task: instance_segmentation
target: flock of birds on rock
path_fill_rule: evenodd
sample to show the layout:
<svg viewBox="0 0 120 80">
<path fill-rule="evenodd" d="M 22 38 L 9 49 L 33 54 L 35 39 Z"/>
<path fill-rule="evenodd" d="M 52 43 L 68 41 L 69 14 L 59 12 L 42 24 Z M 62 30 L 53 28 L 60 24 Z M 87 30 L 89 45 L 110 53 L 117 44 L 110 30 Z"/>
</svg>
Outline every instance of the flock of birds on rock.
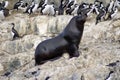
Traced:
<svg viewBox="0 0 120 80">
<path fill-rule="evenodd" d="M 24 0 L 20 0 L 14 4 L 12 11 L 15 10 L 19 10 L 23 12 L 23 13 L 34 14 L 34 13 L 39 11 L 40 14 L 43 15 L 55 16 L 58 15 L 74 15 L 72 16 L 84 14 L 88 16 L 92 13 L 95 14 L 96 14 L 96 21 L 95 25 L 96 24 L 99 22 L 112 19 L 116 15 L 118 11 L 118 7 L 120 6 L 120 0 L 110 0 L 110 2 L 106 5 L 108 6 L 104 6 L 103 2 L 98 0 L 95 0 L 94 3 L 87 3 L 83 2 L 80 4 L 78 4 L 76 0 L 60 0 L 60 2 L 59 7 L 55 7 L 54 1 L 49 4 L 48 5 L 48 0 L 40 0 L 40 2 L 39 3 L 35 3 L 35 0 L 32 0 L 31 4 L 26 3 Z M 7 1 L 4 1 L 0 2 L 0 19 L 3 19 L 9 15 L 10 11 L 11 10 L 7 9 L 9 2 Z M 15 24 L 13 23 L 12 22 L 13 27 L 12 30 L 13 40 L 17 37 L 19 37 L 19 35 L 15 29 L 14 28 Z"/>
<path fill-rule="evenodd" d="M 87 15 L 88 16 L 89 16 L 91 12 L 92 13 L 97 15 L 96 18 L 96 24 L 101 21 L 104 20 L 109 20 L 113 18 L 117 13 L 118 12 L 118 8 L 120 5 L 120 0 L 110 0 L 110 2 L 106 5 L 108 6 L 104 6 L 103 2 L 98 0 L 95 0 L 94 3 L 87 3 L 83 2 L 80 4 L 78 4 L 76 0 L 60 0 L 60 2 L 59 7 L 56 7 L 54 3 L 55 2 L 48 3 L 48 0 L 40 0 L 40 2 L 38 3 L 35 2 L 35 0 L 32 0 L 31 4 L 26 3 L 24 0 L 20 0 L 14 4 L 13 9 L 14 10 L 22 10 L 24 14 L 25 13 L 32 14 L 38 11 L 42 15 L 48 15 L 52 16 L 61 15 L 67 14 L 65 15 L 79 15 L 83 13 Z M 9 11 L 7 8 L 9 2 L 7 1 L 2 1 L 0 4 L 0 17 L 5 17 L 9 15 L 9 13 L 10 9 Z M 107 14 L 107 18 L 106 16 Z"/>
</svg>

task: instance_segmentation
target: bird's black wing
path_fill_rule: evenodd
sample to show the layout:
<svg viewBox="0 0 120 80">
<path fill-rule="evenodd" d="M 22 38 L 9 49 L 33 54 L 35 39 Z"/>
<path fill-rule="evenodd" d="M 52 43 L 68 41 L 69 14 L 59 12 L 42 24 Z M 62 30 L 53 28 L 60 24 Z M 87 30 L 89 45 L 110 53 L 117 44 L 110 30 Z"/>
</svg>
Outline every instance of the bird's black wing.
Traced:
<svg viewBox="0 0 120 80">
<path fill-rule="evenodd" d="M 19 36 L 19 35 L 17 31 L 13 28 L 12 27 L 12 31 L 18 38 Z"/>
<path fill-rule="evenodd" d="M 67 7 L 70 8 L 71 8 L 71 7 L 74 3 L 74 1 L 71 1 L 68 5 Z"/>
</svg>

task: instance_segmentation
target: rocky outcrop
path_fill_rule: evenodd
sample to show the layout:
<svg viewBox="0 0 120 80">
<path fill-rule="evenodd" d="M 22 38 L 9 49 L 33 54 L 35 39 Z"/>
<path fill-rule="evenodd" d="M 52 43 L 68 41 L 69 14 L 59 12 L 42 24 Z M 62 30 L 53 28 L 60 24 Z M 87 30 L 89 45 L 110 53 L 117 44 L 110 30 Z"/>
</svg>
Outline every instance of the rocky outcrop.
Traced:
<svg viewBox="0 0 120 80">
<path fill-rule="evenodd" d="M 57 16 L 55 17 L 49 16 L 33 15 L 29 16 L 25 14 L 13 14 L 5 19 L 5 20 L 1 22 L 0 29 L 0 70 L 1 80 L 33 80 L 36 78 L 39 80 L 43 80 L 47 78 L 49 78 L 49 80 L 104 80 L 108 75 L 111 70 L 113 70 L 115 74 L 115 75 L 112 80 L 116 80 L 115 79 L 119 80 L 119 73 L 120 75 L 119 68 L 119 63 L 117 66 L 113 67 L 105 66 L 108 64 L 117 60 L 120 60 L 120 29 L 119 24 L 120 20 L 119 19 L 107 21 L 102 22 L 97 25 L 95 25 L 95 20 L 94 15 L 91 15 L 88 19 L 85 25 L 84 33 L 81 42 L 79 51 L 81 51 L 81 53 L 80 57 L 76 58 L 69 59 L 67 54 L 63 55 L 64 56 L 59 59 L 51 62 L 50 61 L 40 66 L 34 66 L 34 52 L 36 47 L 40 42 L 44 40 L 55 36 L 61 32 L 73 16 Z M 18 39 L 12 41 L 11 28 L 13 27 L 9 24 L 13 22 L 15 23 L 15 28 L 18 32 L 22 38 L 18 38 Z M 38 71 L 39 71 L 38 68 L 40 68 L 39 74 L 34 74 L 31 72 Z M 9 73 L 9 75 L 5 75 Z"/>
</svg>

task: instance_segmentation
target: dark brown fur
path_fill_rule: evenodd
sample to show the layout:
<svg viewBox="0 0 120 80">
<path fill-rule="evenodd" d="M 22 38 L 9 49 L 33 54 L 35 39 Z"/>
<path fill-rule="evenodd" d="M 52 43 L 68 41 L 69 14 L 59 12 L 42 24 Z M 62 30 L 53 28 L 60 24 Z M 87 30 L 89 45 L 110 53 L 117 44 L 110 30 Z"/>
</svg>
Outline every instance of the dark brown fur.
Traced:
<svg viewBox="0 0 120 80">
<path fill-rule="evenodd" d="M 84 28 L 84 24 L 86 20 L 86 15 L 79 15 L 81 16 L 76 16 L 71 19 L 69 23 L 66 27 L 62 33 L 55 37 L 44 41 L 40 43 L 37 47 L 35 51 L 35 61 L 36 65 L 42 64 L 43 63 L 49 60 L 60 57 L 60 55 L 61 57 L 63 53 L 67 52 L 70 56 L 70 58 L 74 57 L 78 57 L 79 55 L 79 50 L 78 52 L 79 44 L 80 43 Z"/>
</svg>

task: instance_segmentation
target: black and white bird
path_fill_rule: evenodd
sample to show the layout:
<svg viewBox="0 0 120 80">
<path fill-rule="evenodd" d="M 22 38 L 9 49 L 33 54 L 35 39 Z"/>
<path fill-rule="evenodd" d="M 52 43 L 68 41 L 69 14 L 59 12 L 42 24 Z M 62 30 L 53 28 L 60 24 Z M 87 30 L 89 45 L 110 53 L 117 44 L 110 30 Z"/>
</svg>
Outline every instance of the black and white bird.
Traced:
<svg viewBox="0 0 120 80">
<path fill-rule="evenodd" d="M 99 21 L 100 23 L 103 19 L 105 22 L 106 12 L 106 7 L 104 7 L 102 3 L 99 4 L 101 5 L 97 7 L 98 11 L 98 13 L 96 19 L 96 25 Z"/>
<path fill-rule="evenodd" d="M 82 10 L 89 8 L 89 4 L 87 3 L 81 3 L 79 6 L 78 10 L 77 11 L 78 16 L 80 13 L 81 15 Z"/>
<path fill-rule="evenodd" d="M 7 77 L 11 77 L 13 74 L 11 70 L 6 72 L 2 75 L 1 76 Z"/>
<path fill-rule="evenodd" d="M 74 7 L 67 8 L 66 10 L 66 14 L 72 15 L 77 14 L 77 9 L 78 11 L 79 5 L 77 4 L 75 4 Z"/>
<path fill-rule="evenodd" d="M 88 16 L 92 13 L 93 9 L 91 9 L 90 5 L 89 8 L 86 8 L 82 10 L 83 13 L 87 16 Z"/>
<path fill-rule="evenodd" d="M 104 6 L 102 1 L 96 0 L 94 2 L 94 3 L 91 8 L 93 9 L 93 13 L 97 14 L 98 16 L 99 12 L 99 9 L 102 9 Z"/>
<path fill-rule="evenodd" d="M 96 23 L 94 24 L 98 24 L 97 23 L 102 21 L 103 19 L 105 21 L 106 12 L 106 8 L 103 3 L 102 1 L 96 1 L 93 5 L 92 9 L 93 7 L 93 13 L 96 13 L 97 17 L 96 18 Z"/>
<path fill-rule="evenodd" d="M 22 0 L 19 0 L 19 1 L 15 3 L 13 9 L 19 10 L 23 10 L 23 13 L 25 11 L 28 5 L 28 3 L 26 3 Z"/>
<path fill-rule="evenodd" d="M 107 6 L 106 9 L 107 14 L 109 12 L 111 12 L 115 2 L 113 1 L 115 0 L 110 0 L 110 2 Z"/>
<path fill-rule="evenodd" d="M 105 65 L 109 67 L 113 67 L 116 66 L 119 62 L 120 64 L 120 61 L 118 59 L 117 61 L 110 63 L 107 65 Z"/>
<path fill-rule="evenodd" d="M 50 78 L 50 76 L 48 76 L 44 79 L 47 80 L 51 79 Z"/>
<path fill-rule="evenodd" d="M 88 9 L 87 7 L 85 10 L 86 15 L 89 16 L 93 11 L 93 7 L 92 9 L 90 4 Z"/>
<path fill-rule="evenodd" d="M 112 9 L 112 10 L 108 15 L 107 20 L 110 20 L 114 18 L 118 11 L 118 7 L 116 5 L 114 9 Z"/>
<path fill-rule="evenodd" d="M 93 13 L 98 15 L 99 13 L 99 8 L 98 10 L 99 6 L 99 5 L 94 3 L 92 6 L 93 12 Z"/>
<path fill-rule="evenodd" d="M 6 8 L 8 6 L 9 2 L 7 1 L 3 1 L 1 2 L 0 3 L 0 7 Z"/>
<path fill-rule="evenodd" d="M 62 0 L 63 8 L 66 8 L 69 2 L 69 0 Z"/>
<path fill-rule="evenodd" d="M 30 13 L 35 13 L 37 11 L 39 4 L 35 3 L 35 1 L 33 0 L 30 6 L 28 6 L 25 12 L 25 13 L 32 14 Z"/>
<path fill-rule="evenodd" d="M 100 2 L 99 9 L 105 8 L 104 4 L 102 3 L 104 2 Z"/>
<path fill-rule="evenodd" d="M 69 0 L 67 7 L 68 8 L 73 8 L 76 3 L 77 5 L 76 0 Z"/>
<path fill-rule="evenodd" d="M 68 15 L 74 14 L 72 15 L 77 14 L 77 11 L 79 7 L 76 1 L 77 0 L 69 0 L 66 6 L 66 14 L 70 14 Z"/>
<path fill-rule="evenodd" d="M 76 1 L 77 0 L 61 0 L 60 3 L 58 11 L 58 15 L 63 15 L 64 13 L 64 9 L 66 12 L 66 14 L 71 14 L 75 7 Z"/>
<path fill-rule="evenodd" d="M 96 18 L 96 25 L 99 21 L 100 23 L 103 19 L 105 21 L 106 12 L 105 7 L 100 7 L 98 8 L 99 10 L 98 9 L 99 13 Z"/>
<path fill-rule="evenodd" d="M 50 3 L 52 4 L 45 4 L 41 9 L 42 16 L 43 15 L 48 15 L 55 16 L 56 12 L 54 5 L 54 2 Z"/>
<path fill-rule="evenodd" d="M 21 0 L 19 0 L 19 1 L 15 3 L 13 9 L 17 9 L 18 11 L 19 7 L 21 7 L 22 6 L 24 2 Z"/>
<path fill-rule="evenodd" d="M 18 8 L 24 12 L 26 11 L 28 4 L 29 3 L 24 3 L 21 5 L 22 6 Z"/>
<path fill-rule="evenodd" d="M 75 4 L 77 4 L 76 0 L 67 0 L 63 1 L 62 5 L 63 3 L 63 8 L 69 8 L 74 7 Z"/>
<path fill-rule="evenodd" d="M 20 37 L 18 33 L 15 29 L 14 26 L 15 28 L 15 24 L 13 23 L 11 23 L 12 27 L 12 29 L 11 33 L 13 37 L 12 41 L 13 40 L 15 40 L 15 39 Z"/>
<path fill-rule="evenodd" d="M 64 13 L 65 7 L 64 0 L 61 0 L 60 3 L 58 10 L 58 15 L 63 15 Z"/>
<path fill-rule="evenodd" d="M 114 80 L 112 79 L 114 75 L 114 71 L 110 71 L 108 75 L 105 79 L 106 80 Z"/>
<path fill-rule="evenodd" d="M 77 12 L 79 8 L 79 5 L 77 4 L 75 4 L 72 12 L 71 11 L 71 15 L 77 15 Z"/>
<path fill-rule="evenodd" d="M 80 5 L 84 7 L 82 8 L 89 8 L 90 4 L 88 3 L 83 3 Z"/>
<path fill-rule="evenodd" d="M 9 16 L 9 10 L 5 8 L 0 8 L 0 18 L 1 20 L 5 19 L 5 17 Z"/>
<path fill-rule="evenodd" d="M 41 6 L 45 6 L 43 5 L 48 4 L 48 0 L 44 0 L 44 4 Z"/>
<path fill-rule="evenodd" d="M 45 4 L 45 0 L 40 0 L 39 4 L 38 9 L 40 8 Z"/>
</svg>

